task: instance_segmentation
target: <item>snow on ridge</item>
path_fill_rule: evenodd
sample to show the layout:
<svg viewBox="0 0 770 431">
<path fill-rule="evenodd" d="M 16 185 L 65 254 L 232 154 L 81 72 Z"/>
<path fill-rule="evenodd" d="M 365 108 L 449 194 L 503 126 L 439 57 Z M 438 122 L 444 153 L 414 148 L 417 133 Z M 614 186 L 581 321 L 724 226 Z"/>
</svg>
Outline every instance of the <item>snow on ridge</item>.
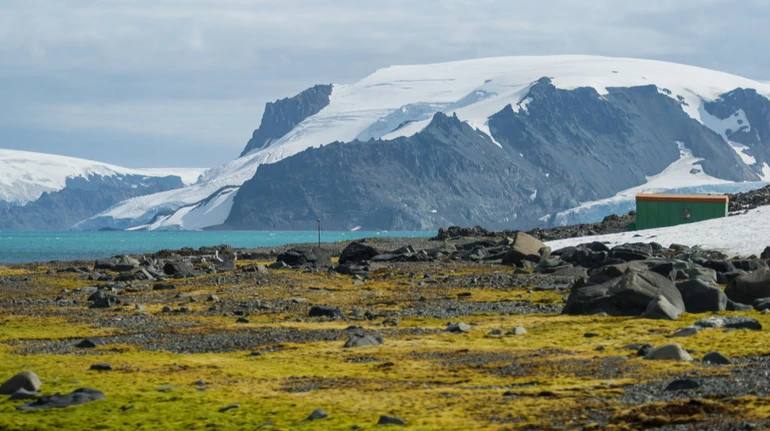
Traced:
<svg viewBox="0 0 770 431">
<path fill-rule="evenodd" d="M 268 146 L 207 172 L 201 182 L 181 189 L 135 198 L 114 207 L 96 217 L 144 220 L 159 209 L 182 208 L 201 201 L 224 187 L 239 186 L 254 175 L 260 164 L 273 163 L 313 147 L 319 147 L 335 141 L 348 142 L 358 139 L 376 138 L 391 139 L 416 134 L 427 125 L 432 117 L 431 107 L 458 118 L 491 137 L 487 122 L 488 117 L 510 104 L 515 111 L 527 108 L 526 96 L 532 84 L 541 78 L 548 77 L 557 88 L 593 87 L 601 94 L 607 94 L 608 88 L 653 85 L 660 87 L 661 93 L 683 102 L 682 107 L 691 117 L 705 124 L 703 103 L 738 87 L 753 88 L 762 94 L 770 95 L 770 85 L 726 73 L 696 67 L 653 60 L 574 55 L 551 56 L 492 57 L 432 64 L 391 66 L 379 70 L 355 83 L 333 85 L 329 105 L 316 114 L 306 119 L 285 135 Z M 227 218 L 225 211 L 208 211 L 220 214 L 219 218 L 207 216 L 207 223 L 221 224 Z M 167 228 L 180 219 L 170 216 L 161 228 Z M 395 130 L 389 131 L 388 125 L 393 125 Z M 188 214 L 189 223 L 196 224 Z M 491 139 L 492 144 L 501 145 Z"/>
<path fill-rule="evenodd" d="M 590 236 L 546 242 L 553 250 L 594 241 L 604 242 L 611 246 L 624 243 L 641 242 L 655 242 L 668 246 L 675 243 L 717 250 L 733 256 L 741 256 L 758 255 L 767 247 L 770 236 L 770 206 L 762 206 L 749 211 L 745 214 L 668 227 L 625 232 L 616 234 Z"/>
<path fill-rule="evenodd" d="M 197 171 L 199 175 L 202 170 L 172 168 L 168 169 L 132 169 L 95 161 L 59 155 L 18 150 L 0 149 L 0 201 L 4 201 L 22 205 L 37 199 L 45 192 L 51 192 L 63 189 L 68 178 L 79 177 L 127 175 L 137 175 L 157 177 L 184 173 L 184 177 L 189 178 Z"/>
</svg>

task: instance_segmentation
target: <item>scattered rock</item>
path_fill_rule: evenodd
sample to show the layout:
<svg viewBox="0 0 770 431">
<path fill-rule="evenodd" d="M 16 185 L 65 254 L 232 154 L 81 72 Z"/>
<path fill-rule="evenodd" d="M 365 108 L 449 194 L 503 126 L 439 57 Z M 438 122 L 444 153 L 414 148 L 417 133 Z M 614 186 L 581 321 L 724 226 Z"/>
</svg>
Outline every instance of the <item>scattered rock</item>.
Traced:
<svg viewBox="0 0 770 431">
<path fill-rule="evenodd" d="M 79 348 L 94 348 L 96 347 L 96 343 L 95 343 L 89 339 L 84 339 L 74 345 L 74 347 Z"/>
<path fill-rule="evenodd" d="M 526 328 L 519 326 L 518 326 L 509 331 L 508 334 L 518 336 L 527 334 L 528 330 L 527 332 Z"/>
<path fill-rule="evenodd" d="M 326 317 L 332 319 L 345 319 L 340 309 L 335 307 L 323 306 L 315 305 L 310 308 L 308 314 L 311 317 Z"/>
<path fill-rule="evenodd" d="M 685 306 L 685 310 L 690 313 L 716 312 L 725 310 L 727 305 L 727 297 L 723 291 L 713 282 L 706 282 L 700 279 L 694 279 L 677 283 L 676 286 L 682 296 Z"/>
<path fill-rule="evenodd" d="M 101 391 L 88 388 L 80 388 L 70 393 L 64 394 L 57 394 L 49 396 L 44 396 L 30 403 L 17 407 L 19 411 L 29 411 L 56 408 L 63 408 L 71 406 L 79 405 L 94 401 L 106 399 L 104 395 Z"/>
<path fill-rule="evenodd" d="M 90 303 L 89 308 L 107 308 L 112 307 L 120 303 L 119 299 L 116 295 L 106 292 L 103 290 L 98 290 L 89 296 L 88 300 Z"/>
<path fill-rule="evenodd" d="M 718 352 L 710 352 L 705 355 L 702 360 L 703 363 L 717 365 L 727 365 L 732 362 L 726 357 Z"/>
<path fill-rule="evenodd" d="M 110 371 L 113 369 L 110 363 L 100 362 L 99 363 L 95 363 L 91 365 L 89 369 L 95 371 Z"/>
<path fill-rule="evenodd" d="M 369 334 L 362 332 L 353 332 L 350 336 L 344 345 L 345 348 L 351 348 L 366 347 L 380 345 L 384 342 L 383 338 L 379 335 L 375 334 Z"/>
<path fill-rule="evenodd" d="M 219 408 L 218 411 L 218 412 L 223 413 L 232 410 L 238 409 L 240 408 L 240 404 L 236 403 L 232 403 Z"/>
<path fill-rule="evenodd" d="M 678 330 L 671 335 L 671 337 L 687 337 L 696 335 L 699 331 L 699 328 L 695 326 L 691 326 L 683 328 L 682 328 Z"/>
<path fill-rule="evenodd" d="M 513 238 L 513 244 L 511 244 L 510 249 L 502 258 L 502 263 L 508 265 L 520 265 L 525 260 L 532 262 L 539 262 L 541 255 L 541 251 L 545 249 L 546 245 L 536 238 L 523 232 L 517 232 Z"/>
<path fill-rule="evenodd" d="M 313 421 L 327 418 L 329 416 L 328 415 L 324 410 L 319 408 L 312 411 L 308 417 L 305 419 L 308 421 Z"/>
<path fill-rule="evenodd" d="M 692 358 L 689 353 L 682 348 L 679 344 L 669 344 L 653 348 L 645 355 L 644 359 L 651 360 L 664 360 L 687 361 L 692 361 Z"/>
<path fill-rule="evenodd" d="M 397 425 L 402 426 L 406 425 L 406 422 L 402 419 L 394 416 L 382 415 L 379 419 L 377 423 L 379 425 Z"/>
<path fill-rule="evenodd" d="M 20 390 L 25 390 L 31 392 L 38 392 L 42 385 L 41 381 L 35 373 L 31 371 L 22 371 L 13 376 L 0 385 L 0 395 L 10 395 Z"/>
<path fill-rule="evenodd" d="M 668 384 L 665 389 L 667 391 L 678 391 L 698 389 L 702 385 L 698 381 L 691 379 L 677 379 Z"/>
<path fill-rule="evenodd" d="M 375 248 L 361 241 L 354 241 L 349 244 L 343 249 L 339 258 L 339 265 L 350 263 L 360 264 L 368 261 L 381 253 Z"/>
<path fill-rule="evenodd" d="M 463 322 L 459 322 L 457 323 L 448 323 L 445 329 L 446 332 L 457 333 L 466 333 L 470 331 L 472 327 L 468 324 Z"/>
</svg>

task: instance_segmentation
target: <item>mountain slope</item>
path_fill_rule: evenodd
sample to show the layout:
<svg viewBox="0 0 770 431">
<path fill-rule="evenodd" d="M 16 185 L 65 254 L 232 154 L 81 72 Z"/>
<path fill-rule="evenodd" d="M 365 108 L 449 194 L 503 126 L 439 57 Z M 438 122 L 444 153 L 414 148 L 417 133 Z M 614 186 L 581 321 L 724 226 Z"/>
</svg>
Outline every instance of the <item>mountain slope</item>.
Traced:
<svg viewBox="0 0 770 431">
<path fill-rule="evenodd" d="M 182 187 L 196 180 L 202 170 L 190 169 L 131 169 L 83 159 L 33 152 L 0 149 L 0 229 L 64 229 L 117 203 L 132 197 L 159 192 Z"/>
<path fill-rule="evenodd" d="M 81 224 L 85 228 L 111 227 L 200 228 L 224 223 L 233 207 L 232 191 L 254 176 L 259 167 L 332 142 L 350 142 L 380 139 L 382 143 L 401 137 L 411 137 L 428 126 L 437 111 L 453 115 L 490 140 L 501 152 L 517 148 L 531 150 L 532 163 L 540 167 L 544 176 L 567 164 L 563 151 L 575 137 L 583 145 L 594 141 L 594 135 L 612 124 L 596 124 L 591 133 L 592 116 L 599 115 L 604 122 L 610 118 L 639 117 L 639 112 L 653 110 L 658 117 L 646 117 L 647 125 L 633 121 L 631 146 L 612 148 L 606 140 L 598 147 L 609 152 L 582 155 L 575 146 L 570 154 L 581 155 L 580 162 L 594 161 L 582 167 L 577 162 L 563 178 L 574 179 L 573 187 L 586 189 L 574 196 L 593 196 L 589 199 L 601 199 L 644 182 L 646 177 L 659 173 L 680 156 L 677 141 L 689 141 L 688 146 L 706 173 L 725 180 L 755 180 L 765 173 L 764 165 L 748 163 L 745 154 L 727 141 L 724 121 L 709 112 L 718 112 L 710 103 L 715 103 L 728 112 L 733 108 L 723 96 L 737 89 L 752 89 L 764 100 L 770 92 L 769 85 L 721 72 L 657 61 L 583 56 L 489 58 L 428 65 L 396 66 L 382 69 L 353 84 L 333 85 L 327 102 L 318 90 L 304 92 L 268 111 L 241 158 L 208 172 L 200 183 L 177 190 L 131 199 Z M 567 129 L 551 135 L 547 125 L 570 118 L 578 111 L 584 135 L 574 135 Z M 530 111 L 530 103 L 536 98 L 553 99 L 548 120 Z M 761 103 L 743 103 L 746 117 L 762 121 Z M 662 140 L 655 132 L 659 124 L 676 123 L 684 139 L 670 129 Z M 608 108 L 599 103 L 601 98 L 612 98 L 613 116 L 591 108 Z M 576 111 L 569 106 L 571 96 L 591 104 Z M 561 196 L 550 200 L 579 205 L 582 198 Z M 761 136 L 751 149 L 758 153 L 770 144 Z M 545 77 L 553 88 L 531 93 Z M 631 162 L 631 155 L 641 156 L 641 167 Z M 655 158 L 646 155 L 645 146 L 651 145 Z M 639 103 L 644 99 L 655 105 L 649 108 Z M 666 100 L 652 97 L 644 91 L 658 94 Z M 706 127 L 699 130 L 685 119 Z M 621 166 L 621 162 L 631 167 L 627 174 Z M 599 173 L 609 166 L 602 182 Z M 622 173 L 618 181 L 610 171 Z M 554 90 L 576 91 L 564 95 Z M 295 112 L 285 112 L 292 105 Z M 582 181 L 593 178 L 591 184 Z"/>
</svg>

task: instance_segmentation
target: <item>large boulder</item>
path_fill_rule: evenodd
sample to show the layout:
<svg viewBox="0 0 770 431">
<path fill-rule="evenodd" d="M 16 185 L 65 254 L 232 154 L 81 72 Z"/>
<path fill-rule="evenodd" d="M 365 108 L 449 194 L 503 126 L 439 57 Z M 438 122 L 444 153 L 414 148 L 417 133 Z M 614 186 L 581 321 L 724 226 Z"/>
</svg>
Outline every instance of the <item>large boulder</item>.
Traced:
<svg viewBox="0 0 770 431">
<path fill-rule="evenodd" d="M 0 395 L 10 395 L 15 393 L 20 390 L 22 390 L 34 393 L 39 391 L 42 385 L 41 381 L 35 373 L 31 371 L 23 371 L 13 376 L 0 385 Z"/>
<path fill-rule="evenodd" d="M 536 238 L 524 232 L 516 232 L 509 250 L 502 258 L 502 263 L 509 265 L 520 265 L 523 260 L 534 262 L 538 262 L 543 251 L 547 250 L 547 246 L 542 242 Z"/>
<path fill-rule="evenodd" d="M 343 250 L 339 258 L 339 264 L 354 263 L 359 264 L 368 261 L 381 253 L 375 248 L 360 241 L 350 242 Z"/>
<path fill-rule="evenodd" d="M 612 248 L 609 253 L 609 257 L 619 259 L 624 261 L 643 260 L 648 259 L 653 256 L 654 250 L 653 245 L 646 243 L 630 243 L 618 245 Z"/>
<path fill-rule="evenodd" d="M 195 270 L 193 266 L 189 261 L 183 260 L 179 260 L 175 261 L 170 261 L 164 264 L 163 269 L 164 274 L 168 276 L 179 278 L 183 278 L 190 277 L 195 275 Z"/>
<path fill-rule="evenodd" d="M 744 274 L 732 280 L 725 290 L 726 295 L 731 299 L 739 303 L 749 304 L 753 303 L 756 299 L 770 297 L 770 269 L 763 268 L 752 272 Z"/>
<path fill-rule="evenodd" d="M 276 263 L 281 263 L 286 266 L 294 268 L 309 266 L 318 268 L 331 266 L 331 253 L 328 251 L 315 248 L 309 248 L 305 249 L 291 249 L 278 255 L 276 259 Z"/>
<path fill-rule="evenodd" d="M 659 295 L 665 298 L 670 305 L 680 312 L 685 310 L 684 302 L 680 293 L 671 280 L 652 271 L 641 271 L 631 270 L 618 277 L 599 284 L 586 284 L 579 280 L 573 287 L 563 310 L 564 314 L 586 314 L 605 313 L 613 315 L 619 315 L 640 316 L 646 311 L 651 301 L 658 300 Z"/>
<path fill-rule="evenodd" d="M 552 254 L 560 257 L 563 261 L 586 268 L 596 268 L 602 266 L 606 261 L 608 254 L 606 250 L 600 250 L 598 251 L 591 248 L 590 245 L 582 245 L 567 247 L 553 252 Z"/>
<path fill-rule="evenodd" d="M 695 279 L 679 282 L 676 285 L 684 301 L 686 311 L 690 313 L 716 312 L 725 310 L 727 305 L 727 297 L 723 291 L 715 284 L 706 282 L 701 279 Z"/>
<path fill-rule="evenodd" d="M 667 344 L 650 350 L 645 356 L 644 359 L 649 360 L 662 360 L 685 361 L 692 361 L 692 358 L 690 354 L 678 344 Z"/>
</svg>

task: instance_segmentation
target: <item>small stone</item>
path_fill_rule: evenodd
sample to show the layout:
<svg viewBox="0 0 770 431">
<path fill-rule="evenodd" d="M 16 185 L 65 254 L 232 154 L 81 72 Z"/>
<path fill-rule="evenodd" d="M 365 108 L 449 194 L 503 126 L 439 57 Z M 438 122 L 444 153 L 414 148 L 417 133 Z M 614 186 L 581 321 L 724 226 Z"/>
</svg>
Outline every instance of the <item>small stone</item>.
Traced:
<svg viewBox="0 0 770 431">
<path fill-rule="evenodd" d="M 218 410 L 221 414 L 222 413 L 232 410 L 241 408 L 240 407 L 240 404 L 236 403 L 232 403 L 219 408 Z"/>
<path fill-rule="evenodd" d="M 219 302 L 220 300 L 218 296 L 214 294 L 209 294 L 206 299 L 209 302 Z"/>
<path fill-rule="evenodd" d="M 162 307 L 161 312 L 165 313 L 169 313 L 173 312 L 173 310 L 170 306 L 166 305 Z"/>
<path fill-rule="evenodd" d="M 721 365 L 727 365 L 731 363 L 730 359 L 726 357 L 718 352 L 710 352 L 705 355 L 702 360 L 704 364 Z"/>
<path fill-rule="evenodd" d="M 667 391 L 677 391 L 698 389 L 702 385 L 698 381 L 691 379 L 677 379 L 668 384 L 665 389 Z"/>
<path fill-rule="evenodd" d="M 244 317 L 240 317 L 236 320 L 236 324 L 237 323 L 243 324 L 250 323 L 249 319 L 248 319 Z"/>
<path fill-rule="evenodd" d="M 403 426 L 407 424 L 404 420 L 394 416 L 382 415 L 379 419 L 377 423 L 379 425 L 398 425 Z"/>
<path fill-rule="evenodd" d="M 692 361 L 692 357 L 678 344 L 669 344 L 651 349 L 645 356 L 644 359 L 651 360 L 665 360 L 688 361 Z"/>
<path fill-rule="evenodd" d="M 312 421 L 317 420 L 324 419 L 328 417 L 328 414 L 322 409 L 314 409 L 306 419 L 308 421 Z"/>
<path fill-rule="evenodd" d="M 448 323 L 445 329 L 446 332 L 457 333 L 465 333 L 470 332 L 471 328 L 472 327 L 468 324 L 463 322 L 460 322 L 456 323 Z"/>
<path fill-rule="evenodd" d="M 96 343 L 95 343 L 89 339 L 84 339 L 74 345 L 74 347 L 79 348 L 94 348 L 96 347 Z"/>
<path fill-rule="evenodd" d="M 528 332 L 525 327 L 518 326 L 509 331 L 509 334 L 518 336 L 527 334 Z"/>
<path fill-rule="evenodd" d="M 652 349 L 653 347 L 649 344 L 643 344 L 637 348 L 637 356 L 643 357 L 647 355 Z"/>
<path fill-rule="evenodd" d="M 499 329 L 493 329 L 489 331 L 486 336 L 490 338 L 501 338 L 503 335 L 502 331 Z"/>
<path fill-rule="evenodd" d="M 699 332 L 699 328 L 694 326 L 690 326 L 688 327 L 682 328 L 678 330 L 671 335 L 671 337 L 687 337 L 695 335 Z"/>
<path fill-rule="evenodd" d="M 102 362 L 98 363 L 95 363 L 91 365 L 89 369 L 95 371 L 110 371 L 112 370 L 112 366 L 108 363 Z"/>
<path fill-rule="evenodd" d="M 374 346 L 382 344 L 384 340 L 381 336 L 373 334 L 353 333 L 343 346 L 346 348 L 350 348 L 365 347 Z"/>
<path fill-rule="evenodd" d="M 35 392 L 39 391 L 42 385 L 41 381 L 35 373 L 31 371 L 23 371 L 18 373 L 0 385 L 0 394 L 5 395 L 10 395 L 20 390 L 25 390 L 31 392 Z"/>
</svg>

